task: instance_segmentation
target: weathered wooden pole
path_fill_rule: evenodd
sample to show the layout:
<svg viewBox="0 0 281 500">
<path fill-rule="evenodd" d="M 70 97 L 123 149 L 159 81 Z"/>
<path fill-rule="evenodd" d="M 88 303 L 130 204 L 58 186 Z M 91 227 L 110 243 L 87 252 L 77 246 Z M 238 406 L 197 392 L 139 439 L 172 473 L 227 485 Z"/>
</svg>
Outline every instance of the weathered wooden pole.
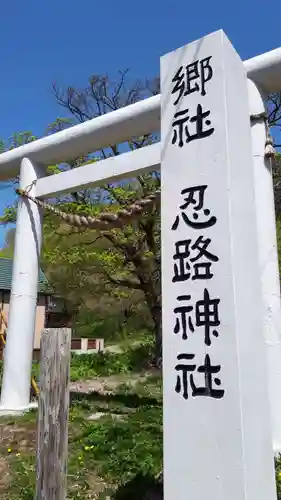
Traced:
<svg viewBox="0 0 281 500">
<path fill-rule="evenodd" d="M 36 484 L 35 500 L 66 500 L 67 490 L 67 466 L 68 444 L 68 422 L 69 400 L 70 363 L 71 343 L 71 329 L 64 328 L 62 329 L 47 329 L 43 330 L 41 338 L 40 381 L 40 390 L 38 416 L 37 445 Z"/>
</svg>

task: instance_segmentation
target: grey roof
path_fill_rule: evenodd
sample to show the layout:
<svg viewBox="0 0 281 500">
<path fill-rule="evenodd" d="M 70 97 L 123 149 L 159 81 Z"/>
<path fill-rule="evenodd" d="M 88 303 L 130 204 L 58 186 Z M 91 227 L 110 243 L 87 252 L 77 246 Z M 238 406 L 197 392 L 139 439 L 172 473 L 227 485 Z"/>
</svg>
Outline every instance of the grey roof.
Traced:
<svg viewBox="0 0 281 500">
<path fill-rule="evenodd" d="M 11 290 L 12 280 L 12 274 L 13 260 L 8 258 L 0 258 L 0 290 L 10 291 Z M 44 274 L 40 268 L 39 276 L 38 289 L 39 294 L 40 293 L 46 293 L 47 295 L 47 288 L 48 282 Z"/>
</svg>

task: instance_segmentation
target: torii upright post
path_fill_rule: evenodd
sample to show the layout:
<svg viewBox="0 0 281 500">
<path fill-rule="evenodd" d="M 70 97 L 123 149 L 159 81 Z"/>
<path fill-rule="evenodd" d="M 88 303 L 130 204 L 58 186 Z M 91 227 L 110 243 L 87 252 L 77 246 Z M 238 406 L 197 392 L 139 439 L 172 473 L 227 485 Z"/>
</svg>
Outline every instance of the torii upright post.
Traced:
<svg viewBox="0 0 281 500">
<path fill-rule="evenodd" d="M 42 210 L 34 203 L 22 197 L 19 201 L 17 216 L 15 246 L 13 266 L 13 275 L 8 325 L 7 340 L 4 357 L 4 369 L 1 397 L 0 414 L 17 414 L 28 410 L 34 406 L 30 401 L 30 386 L 33 344 L 38 286 L 39 267 L 42 235 Z M 30 194 L 34 194 L 34 182 L 44 173 L 43 169 L 26 158 L 21 160 L 20 183 L 20 188 L 29 190 Z"/>
<path fill-rule="evenodd" d="M 161 108 L 162 256 L 163 347 L 164 405 L 164 500 L 203 500 L 224 500 L 229 497 L 241 500 L 260 500 L 276 498 L 267 377 L 261 310 L 262 297 L 257 244 L 254 181 L 246 73 L 242 62 L 223 32 L 219 31 L 164 56 L 161 61 Z"/>
<path fill-rule="evenodd" d="M 256 210 L 256 214 L 258 234 L 258 251 L 260 263 L 260 276 L 263 296 L 262 307 L 263 330 L 266 347 L 268 374 L 269 397 L 271 408 L 273 447 L 276 456 L 281 452 L 281 313 L 280 290 L 280 280 L 279 276 L 274 197 L 272 174 L 272 158 L 265 158 L 266 128 L 265 118 L 266 114 L 265 96 L 267 96 L 254 81 L 248 79 L 249 101 L 249 112 L 252 117 L 251 131 L 252 137 Z"/>
</svg>

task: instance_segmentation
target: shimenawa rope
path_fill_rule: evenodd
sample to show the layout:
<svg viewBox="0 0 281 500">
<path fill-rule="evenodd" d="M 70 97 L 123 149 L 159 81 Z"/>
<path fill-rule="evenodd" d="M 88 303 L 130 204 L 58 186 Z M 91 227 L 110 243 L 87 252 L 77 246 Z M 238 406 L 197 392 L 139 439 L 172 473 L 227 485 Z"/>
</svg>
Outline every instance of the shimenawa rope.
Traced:
<svg viewBox="0 0 281 500">
<path fill-rule="evenodd" d="M 161 190 L 159 189 L 145 197 L 136 201 L 127 207 L 128 208 L 119 209 L 117 213 L 102 212 L 97 216 L 91 216 L 66 213 L 56 208 L 45 201 L 36 198 L 30 195 L 26 190 L 16 189 L 16 193 L 21 196 L 28 198 L 42 208 L 48 210 L 61 218 L 70 225 L 81 227 L 85 227 L 93 229 L 105 230 L 115 228 L 121 228 L 140 215 L 151 210 L 152 208 L 160 203 L 160 198 Z"/>
<path fill-rule="evenodd" d="M 266 112 L 260 112 L 262 113 L 254 114 L 250 115 L 250 121 L 253 122 L 260 120 L 264 120 L 266 131 L 265 152 L 264 154 L 266 158 L 274 158 L 276 152 L 275 152 L 273 139 L 270 133 L 270 129 L 268 119 Z"/>
</svg>

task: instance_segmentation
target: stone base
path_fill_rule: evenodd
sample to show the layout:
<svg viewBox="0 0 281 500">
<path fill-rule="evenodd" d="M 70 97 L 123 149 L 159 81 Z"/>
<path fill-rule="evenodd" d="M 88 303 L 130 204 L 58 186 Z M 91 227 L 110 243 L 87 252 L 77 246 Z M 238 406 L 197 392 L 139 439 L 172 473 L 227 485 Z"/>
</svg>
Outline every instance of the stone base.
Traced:
<svg viewBox="0 0 281 500">
<path fill-rule="evenodd" d="M 6 408 L 0 405 L 0 419 L 1 417 L 10 416 L 20 416 L 30 411 L 30 410 L 37 409 L 38 407 L 38 402 L 32 402 L 25 406 L 13 409 Z"/>
</svg>

